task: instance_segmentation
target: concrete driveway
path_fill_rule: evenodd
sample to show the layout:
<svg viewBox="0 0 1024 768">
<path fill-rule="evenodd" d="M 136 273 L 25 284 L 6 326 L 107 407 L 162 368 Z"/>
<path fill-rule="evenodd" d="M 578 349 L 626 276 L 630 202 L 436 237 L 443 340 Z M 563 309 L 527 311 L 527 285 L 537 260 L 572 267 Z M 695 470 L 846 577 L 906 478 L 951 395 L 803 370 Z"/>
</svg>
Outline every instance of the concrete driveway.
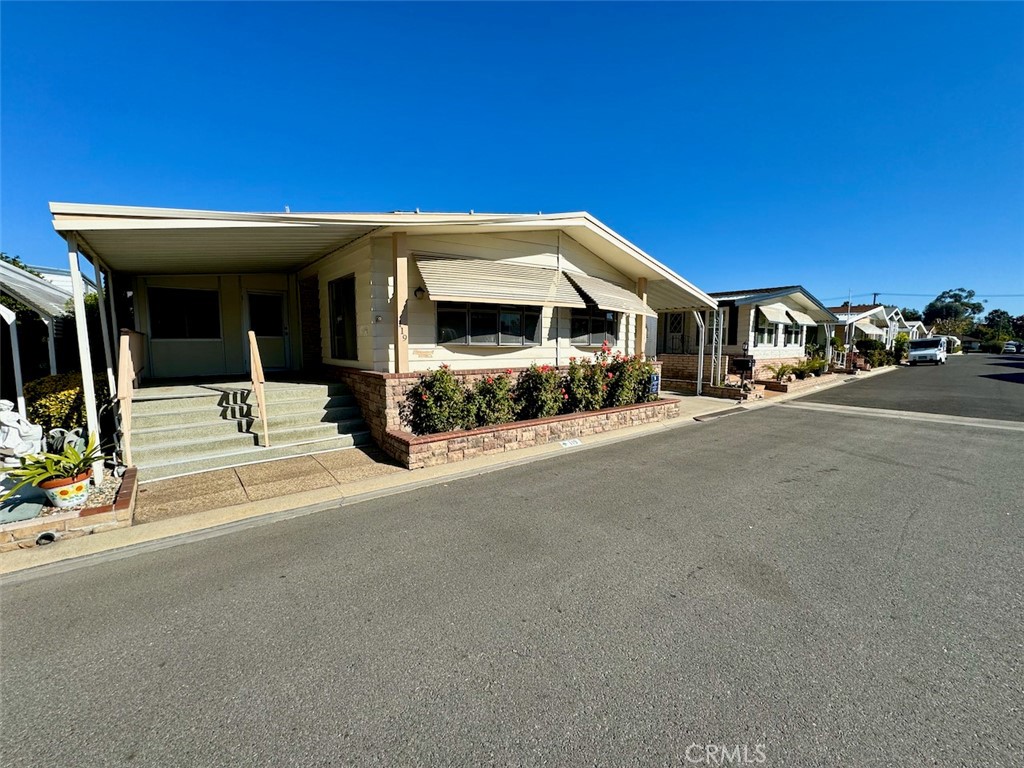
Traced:
<svg viewBox="0 0 1024 768">
<path fill-rule="evenodd" d="M 713 765 L 725 750 L 769 766 L 1021 765 L 1024 726 L 1021 660 L 1024 650 L 1024 534 L 1021 517 L 1022 431 L 937 422 L 910 422 L 774 406 L 681 429 L 221 537 L 5 586 L 3 599 L 3 725 L 0 740 L 5 765 Z M 845 385 L 849 392 L 892 379 L 915 389 L 923 369 Z"/>
</svg>

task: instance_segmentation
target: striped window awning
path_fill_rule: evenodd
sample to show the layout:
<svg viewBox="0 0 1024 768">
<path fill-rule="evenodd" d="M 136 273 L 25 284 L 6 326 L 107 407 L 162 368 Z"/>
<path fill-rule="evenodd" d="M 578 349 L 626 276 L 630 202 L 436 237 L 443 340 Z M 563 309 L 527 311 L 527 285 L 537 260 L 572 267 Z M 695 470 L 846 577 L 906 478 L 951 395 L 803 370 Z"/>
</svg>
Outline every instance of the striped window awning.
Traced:
<svg viewBox="0 0 1024 768">
<path fill-rule="evenodd" d="M 856 328 L 866 335 L 884 337 L 886 334 L 885 330 L 874 325 L 866 320 L 860 320 L 854 324 Z"/>
<path fill-rule="evenodd" d="M 652 309 L 638 296 L 626 289 L 602 279 L 586 275 L 574 273 L 565 273 L 568 278 L 592 304 L 603 310 L 656 317 L 658 313 Z"/>
<path fill-rule="evenodd" d="M 771 323 L 779 323 L 789 325 L 791 322 L 787 314 L 787 309 L 785 305 L 777 303 L 775 304 L 761 305 L 757 308 L 765 318 Z"/>
<path fill-rule="evenodd" d="M 447 301 L 585 308 L 586 304 L 574 287 L 558 270 L 483 259 L 467 259 L 418 256 L 416 261 L 430 299 L 434 301 Z"/>
<path fill-rule="evenodd" d="M 817 326 L 818 324 L 811 316 L 799 310 L 791 309 L 786 309 L 787 313 L 794 323 L 803 326 Z"/>
</svg>

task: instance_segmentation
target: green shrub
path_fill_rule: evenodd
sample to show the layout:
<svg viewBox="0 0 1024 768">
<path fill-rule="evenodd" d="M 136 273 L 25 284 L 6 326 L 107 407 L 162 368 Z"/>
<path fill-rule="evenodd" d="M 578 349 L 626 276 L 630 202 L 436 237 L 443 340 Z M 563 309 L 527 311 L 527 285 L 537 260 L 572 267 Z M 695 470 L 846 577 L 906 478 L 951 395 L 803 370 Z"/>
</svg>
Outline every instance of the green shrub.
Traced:
<svg viewBox="0 0 1024 768">
<path fill-rule="evenodd" d="M 421 377 L 418 383 L 408 392 L 403 415 L 414 433 L 418 435 L 452 431 L 475 426 L 473 415 L 470 410 L 465 390 L 446 365 Z"/>
<path fill-rule="evenodd" d="M 794 366 L 786 363 L 782 363 L 778 364 L 770 364 L 765 366 L 765 368 L 773 377 L 777 381 L 781 381 L 786 378 L 789 374 L 794 372 Z"/>
<path fill-rule="evenodd" d="M 513 422 L 516 417 L 516 407 L 513 397 L 513 382 L 511 376 L 507 375 L 489 376 L 478 381 L 468 394 L 467 407 L 474 425 L 480 427 Z"/>
<path fill-rule="evenodd" d="M 559 414 L 569 397 L 562 384 L 562 379 L 558 371 L 547 365 L 538 366 L 534 364 L 521 373 L 514 387 L 513 393 L 517 409 L 518 419 L 523 420 L 550 417 Z"/>
<path fill-rule="evenodd" d="M 57 428 L 68 430 L 86 426 L 86 414 L 81 374 L 76 372 L 46 376 L 24 384 L 24 392 L 28 421 L 42 426 L 44 433 Z M 101 404 L 109 399 L 107 380 L 104 374 L 94 376 L 94 385 L 96 393 L 97 403 Z"/>
<path fill-rule="evenodd" d="M 981 343 L 981 350 L 983 353 L 996 354 L 1000 354 L 1004 345 L 998 341 L 987 341 Z"/>
<path fill-rule="evenodd" d="M 884 343 L 875 339 L 859 339 L 855 341 L 855 346 L 858 351 L 866 356 L 871 352 L 875 351 L 884 350 L 885 346 Z"/>
<path fill-rule="evenodd" d="M 904 332 L 896 334 L 894 341 L 893 356 L 896 362 L 901 361 L 905 356 L 906 358 L 909 348 L 909 335 Z"/>
<path fill-rule="evenodd" d="M 615 407 L 654 400 L 658 397 L 650 392 L 650 379 L 655 370 L 652 363 L 638 356 L 623 356 L 618 352 L 607 362 L 607 352 L 603 350 L 598 356 L 598 364 L 605 364 L 607 387 L 604 407 Z"/>
<path fill-rule="evenodd" d="M 571 357 L 568 371 L 565 377 L 564 388 L 568 398 L 564 400 L 563 412 L 581 412 L 598 410 L 603 406 L 607 389 L 608 372 L 605 366 L 596 361 L 588 359 L 579 362 L 576 357 Z"/>
</svg>

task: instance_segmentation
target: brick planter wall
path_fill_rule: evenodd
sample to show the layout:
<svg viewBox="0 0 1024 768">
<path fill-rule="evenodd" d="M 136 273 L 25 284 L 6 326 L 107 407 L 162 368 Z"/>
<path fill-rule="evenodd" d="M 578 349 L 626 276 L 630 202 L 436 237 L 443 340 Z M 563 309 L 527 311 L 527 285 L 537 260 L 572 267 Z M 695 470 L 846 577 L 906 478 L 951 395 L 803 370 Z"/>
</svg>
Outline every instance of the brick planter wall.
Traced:
<svg viewBox="0 0 1024 768">
<path fill-rule="evenodd" d="M 679 416 L 678 399 L 667 398 L 658 401 L 576 414 L 567 414 L 544 419 L 537 419 L 463 431 L 417 436 L 405 431 L 393 430 L 388 433 L 385 449 L 391 455 L 410 469 L 414 469 L 450 463 L 485 455 L 507 452 L 523 448 L 602 433 L 640 424 L 664 421 Z"/>
<path fill-rule="evenodd" d="M 0 525 L 0 553 L 18 549 L 34 547 L 40 536 L 47 533 L 53 533 L 55 541 L 131 525 L 137 494 L 137 468 L 128 468 L 123 476 L 121 486 L 113 504 L 86 508 L 80 511 L 60 513 Z"/>
<path fill-rule="evenodd" d="M 400 408 L 408 393 L 420 380 L 422 373 L 385 373 L 324 365 L 325 376 L 344 383 L 350 388 L 360 407 L 373 439 L 387 454 L 399 461 L 405 461 L 408 452 L 400 443 L 395 441 L 391 433 L 407 433 L 407 425 L 402 422 Z M 471 385 L 488 376 L 505 374 L 510 368 L 498 368 L 458 371 L 452 371 L 453 376 L 463 385 Z M 652 360 L 656 372 L 661 372 L 661 363 Z M 512 369 L 512 375 L 516 376 L 526 368 Z M 559 370 L 564 372 L 568 369 L 562 366 Z"/>
<path fill-rule="evenodd" d="M 764 384 L 765 388 L 771 391 L 786 393 L 811 388 L 837 380 L 838 376 L 834 374 L 824 374 L 817 377 L 808 377 L 802 380 L 797 379 L 789 382 L 768 381 L 758 382 Z"/>
<path fill-rule="evenodd" d="M 704 382 L 702 386 L 702 395 L 712 397 L 735 400 L 741 400 L 748 399 L 748 393 L 742 391 L 737 387 L 714 386 Z M 663 379 L 663 388 L 673 392 L 691 392 L 696 394 L 696 381 L 690 381 L 670 379 Z"/>
<path fill-rule="evenodd" d="M 755 366 L 752 379 L 771 379 L 772 375 L 766 366 L 777 366 L 781 364 L 795 365 L 802 362 L 805 358 L 804 356 L 798 356 L 794 357 L 760 358 L 755 359 Z"/>
<path fill-rule="evenodd" d="M 689 381 L 696 381 L 697 374 L 698 354 L 658 354 L 658 360 L 662 365 L 662 375 L 666 379 Z M 703 381 L 710 382 L 710 376 L 712 356 L 704 354 Z M 723 370 L 728 370 L 729 360 L 728 355 L 722 355 Z"/>
<path fill-rule="evenodd" d="M 409 452 L 408 441 L 399 435 L 413 436 L 407 425 L 402 422 L 400 408 L 410 390 L 420 381 L 421 373 L 390 374 L 324 365 L 324 372 L 327 377 L 344 383 L 351 389 L 374 440 L 388 456 L 408 466 Z M 472 371 L 453 371 L 452 375 L 463 385 L 471 385 L 488 376 L 496 376 L 508 372 L 509 368 L 489 368 Z M 593 413 L 601 416 L 621 409 L 608 409 Z M 657 406 L 658 402 L 640 403 L 640 407 Z M 660 363 L 654 360 L 654 371 L 660 373 Z M 512 376 L 516 376 L 525 369 L 512 369 Z M 557 419 L 572 418 L 578 414 L 568 414 Z M 460 436 L 469 432 L 459 432 Z M 625 408 L 638 408 L 633 405 Z M 515 422 L 522 425 L 528 422 Z"/>
</svg>

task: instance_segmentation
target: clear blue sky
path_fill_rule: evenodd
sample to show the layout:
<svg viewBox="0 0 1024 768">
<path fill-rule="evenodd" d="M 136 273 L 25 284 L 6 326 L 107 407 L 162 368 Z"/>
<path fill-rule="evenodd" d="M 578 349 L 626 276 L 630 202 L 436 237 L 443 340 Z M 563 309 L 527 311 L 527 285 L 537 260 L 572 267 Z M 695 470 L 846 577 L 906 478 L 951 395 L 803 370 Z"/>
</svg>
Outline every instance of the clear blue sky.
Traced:
<svg viewBox="0 0 1024 768">
<path fill-rule="evenodd" d="M 49 221 L 48 200 L 240 210 L 347 211 L 427 210 L 530 211 L 587 210 L 707 291 L 800 283 L 825 300 L 880 291 L 884 301 L 919 307 L 941 290 L 962 285 L 985 295 L 1024 293 L 1024 4 L 1001 4 L 506 4 L 8 3 L 2 4 L 2 250 L 35 263 L 67 264 Z M 987 305 L 1024 314 L 1024 298 L 992 298 Z"/>
</svg>

